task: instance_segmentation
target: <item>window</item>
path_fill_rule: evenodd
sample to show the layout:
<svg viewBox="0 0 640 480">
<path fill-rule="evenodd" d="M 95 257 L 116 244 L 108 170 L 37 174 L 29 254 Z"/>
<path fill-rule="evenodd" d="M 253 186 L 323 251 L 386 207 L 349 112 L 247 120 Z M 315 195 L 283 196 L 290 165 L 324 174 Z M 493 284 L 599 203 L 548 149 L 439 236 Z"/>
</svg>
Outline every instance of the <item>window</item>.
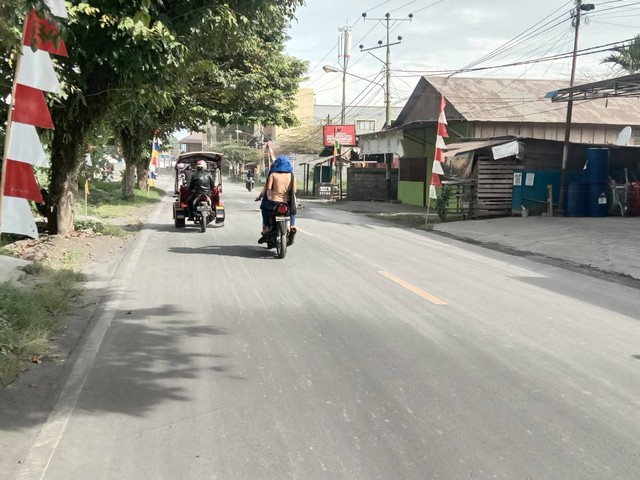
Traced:
<svg viewBox="0 0 640 480">
<path fill-rule="evenodd" d="M 376 123 L 375 120 L 356 120 L 356 130 L 359 131 L 375 131 L 376 127 Z"/>
</svg>

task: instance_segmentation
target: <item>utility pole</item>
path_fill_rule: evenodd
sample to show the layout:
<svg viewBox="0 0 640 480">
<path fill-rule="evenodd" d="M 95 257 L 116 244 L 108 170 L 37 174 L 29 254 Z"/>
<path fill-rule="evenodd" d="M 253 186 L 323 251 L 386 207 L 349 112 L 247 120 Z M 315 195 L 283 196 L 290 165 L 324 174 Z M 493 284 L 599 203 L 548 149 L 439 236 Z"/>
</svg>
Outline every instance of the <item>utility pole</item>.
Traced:
<svg viewBox="0 0 640 480">
<path fill-rule="evenodd" d="M 571 127 L 573 104 L 573 93 L 570 92 L 568 98 L 564 141 L 563 145 L 562 162 L 560 184 L 560 192 L 558 202 L 558 211 L 560 215 L 564 214 L 564 208 L 566 192 L 566 173 L 568 161 L 570 140 Z M 578 47 L 579 31 L 582 11 L 591 11 L 596 7 L 592 4 L 582 4 L 582 0 L 576 0 L 576 5 L 575 10 L 572 14 L 575 30 L 574 43 L 570 81 L 570 87 L 574 86 L 576 67 L 576 63 Z"/>
<path fill-rule="evenodd" d="M 346 106 L 346 81 L 348 62 L 351 55 L 351 41 L 350 32 L 351 28 L 347 25 L 337 28 L 341 33 L 342 39 L 341 37 L 342 50 L 341 54 L 342 58 L 342 68 L 343 66 L 342 75 L 342 91 L 341 114 L 341 125 L 345 125 L 346 119 L 345 120 Z M 338 188 L 339 198 L 342 199 L 342 147 L 341 143 L 338 152 Z"/>
<path fill-rule="evenodd" d="M 346 81 L 348 62 L 351 55 L 351 39 L 350 35 L 351 27 L 347 26 L 342 26 L 337 28 L 341 33 L 341 37 L 340 41 L 341 45 L 342 69 L 343 78 L 342 79 L 342 92 L 341 115 L 341 125 L 345 125 L 346 97 Z"/>
<path fill-rule="evenodd" d="M 364 49 L 364 45 L 360 45 L 361 52 L 364 52 L 380 48 L 386 48 L 385 71 L 386 75 L 385 86 L 385 127 L 389 128 L 391 125 L 391 95 L 390 91 L 391 75 L 391 55 L 390 46 L 400 44 L 402 40 L 402 36 L 398 36 L 396 42 L 391 43 L 390 38 L 391 22 L 412 21 L 413 14 L 409 14 L 407 18 L 397 19 L 392 19 L 390 13 L 386 13 L 384 18 L 374 18 L 369 20 L 375 20 L 385 22 L 386 26 L 386 45 L 382 40 L 378 41 L 378 45 L 374 47 Z M 386 200 L 391 201 L 391 165 L 394 151 L 385 153 L 386 167 Z M 361 15 L 365 21 L 367 18 L 366 12 Z"/>
</svg>

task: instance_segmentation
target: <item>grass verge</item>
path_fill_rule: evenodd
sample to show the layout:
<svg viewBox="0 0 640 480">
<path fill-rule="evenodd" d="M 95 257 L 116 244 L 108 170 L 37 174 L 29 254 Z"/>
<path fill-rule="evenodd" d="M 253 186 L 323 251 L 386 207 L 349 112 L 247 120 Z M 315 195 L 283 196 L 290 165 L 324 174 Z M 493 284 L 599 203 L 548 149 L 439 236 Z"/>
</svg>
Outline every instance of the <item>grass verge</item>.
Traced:
<svg viewBox="0 0 640 480">
<path fill-rule="evenodd" d="M 154 187 L 150 188 L 148 192 L 146 190 L 134 189 L 134 196 L 130 198 L 122 198 L 122 182 L 92 181 L 89 187 L 88 202 L 86 212 L 88 216 L 103 218 L 113 218 L 129 216 L 141 207 L 159 202 L 165 191 Z M 85 212 L 84 197 L 81 190 L 80 194 L 75 203 L 76 207 L 76 218 L 81 218 Z"/>
<path fill-rule="evenodd" d="M 70 269 L 54 270 L 36 262 L 24 269 L 28 276 L 22 284 L 7 282 L 0 285 L 0 387 L 4 387 L 13 381 L 29 362 L 39 363 L 50 353 L 49 341 L 60 326 L 61 319 L 76 303 L 81 290 L 80 283 L 83 279 L 82 274 Z"/>
</svg>

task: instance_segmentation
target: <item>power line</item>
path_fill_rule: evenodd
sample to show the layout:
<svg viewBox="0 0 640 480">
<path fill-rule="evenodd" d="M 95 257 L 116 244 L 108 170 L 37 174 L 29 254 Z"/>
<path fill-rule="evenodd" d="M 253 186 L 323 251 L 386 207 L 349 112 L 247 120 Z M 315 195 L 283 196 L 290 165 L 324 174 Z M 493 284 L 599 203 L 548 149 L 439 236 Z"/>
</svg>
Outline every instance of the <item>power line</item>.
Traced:
<svg viewBox="0 0 640 480">
<path fill-rule="evenodd" d="M 413 13 L 417 13 L 431 7 L 436 5 L 445 1 L 446 0 L 439 0 L 431 4 L 416 10 L 415 9 Z"/>
<path fill-rule="evenodd" d="M 424 75 L 445 75 L 455 73 L 481 71 L 492 69 L 523 65 L 557 60 L 567 58 L 572 56 L 572 52 L 568 52 L 559 54 L 516 62 L 499 65 L 453 70 L 427 71 L 406 70 L 398 69 L 396 72 L 410 73 Z M 578 50 L 578 55 L 580 56 L 606 52 L 614 49 L 613 46 L 617 46 L 621 43 L 629 42 L 635 40 L 633 38 L 615 42 L 609 43 Z"/>
<path fill-rule="evenodd" d="M 499 47 L 463 67 L 461 71 L 482 63 L 504 52 L 510 48 L 514 42 L 520 43 L 522 39 L 527 37 L 529 32 L 554 15 L 561 10 L 565 8 L 568 4 L 572 3 L 572 0 L 570 0 L 554 11 L 524 31 L 514 37 Z M 543 26 L 545 26 L 559 18 L 558 16 Z"/>
</svg>

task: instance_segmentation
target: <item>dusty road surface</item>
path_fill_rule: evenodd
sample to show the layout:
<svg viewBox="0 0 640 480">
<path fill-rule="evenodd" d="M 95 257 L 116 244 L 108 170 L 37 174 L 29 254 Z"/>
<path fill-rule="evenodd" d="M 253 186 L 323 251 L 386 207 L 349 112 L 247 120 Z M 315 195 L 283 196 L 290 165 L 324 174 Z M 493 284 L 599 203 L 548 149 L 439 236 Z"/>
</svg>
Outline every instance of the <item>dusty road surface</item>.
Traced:
<svg viewBox="0 0 640 480">
<path fill-rule="evenodd" d="M 57 480 L 184 479 L 345 479 L 640 479 L 640 297 L 638 291 L 572 272 L 467 245 L 421 231 L 399 228 L 363 216 L 310 204 L 299 214 L 299 236 L 283 261 L 258 243 L 259 215 L 254 197 L 240 185 L 226 184 L 224 195 L 227 206 L 227 225 L 200 233 L 196 227 L 176 230 L 171 219 L 171 198 L 166 199 L 128 248 L 113 277 L 95 280 L 106 300 L 70 361 L 51 414 L 34 426 L 33 417 L 0 417 L 0 435 L 33 430 L 33 440 L 9 458 L 0 458 L 2 478 Z"/>
</svg>

